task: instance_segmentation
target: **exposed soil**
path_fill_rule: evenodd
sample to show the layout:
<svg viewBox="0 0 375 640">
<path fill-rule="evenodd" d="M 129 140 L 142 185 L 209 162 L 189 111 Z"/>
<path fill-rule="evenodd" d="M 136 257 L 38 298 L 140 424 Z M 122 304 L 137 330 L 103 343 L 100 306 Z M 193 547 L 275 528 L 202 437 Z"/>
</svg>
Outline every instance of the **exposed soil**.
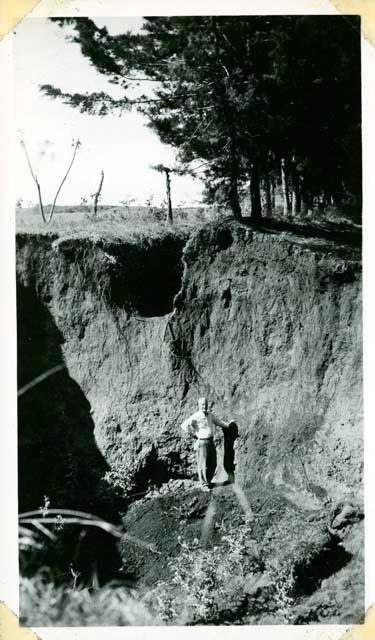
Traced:
<svg viewBox="0 0 375 640">
<path fill-rule="evenodd" d="M 240 526 L 245 514 L 232 485 L 216 488 L 211 496 L 199 492 L 195 486 L 195 454 L 178 427 L 195 408 L 198 395 L 207 395 L 221 418 L 235 420 L 240 432 L 230 456 L 223 437 L 218 444 L 219 463 L 218 480 L 226 480 L 223 460 L 235 469 L 237 482 L 253 511 L 252 534 L 263 559 L 291 554 L 295 575 L 296 623 L 359 620 L 363 597 L 360 522 L 362 515 L 362 405 L 361 274 L 359 235 L 345 228 L 317 229 L 285 224 L 250 225 L 246 222 L 239 226 L 231 222 L 207 225 L 191 236 L 167 234 L 160 238 L 104 243 L 81 239 L 17 234 L 17 257 L 19 352 L 19 387 L 59 362 L 67 367 L 21 397 L 19 413 L 20 499 L 21 509 L 38 508 L 47 494 L 53 506 L 80 508 L 117 520 L 121 513 L 130 535 L 155 545 L 156 552 L 124 543 L 120 547 L 124 575 L 144 590 L 170 574 L 170 564 L 179 551 L 178 535 L 201 539 L 208 504 L 214 505 L 215 514 L 210 525 L 210 543 L 219 542 L 216 525 L 223 521 Z M 278 617 L 261 607 L 252 617 L 250 600 L 230 623 L 276 623 Z M 342 528 L 330 526 L 346 507 L 345 515 Z M 350 590 L 352 606 L 346 609 Z"/>
</svg>

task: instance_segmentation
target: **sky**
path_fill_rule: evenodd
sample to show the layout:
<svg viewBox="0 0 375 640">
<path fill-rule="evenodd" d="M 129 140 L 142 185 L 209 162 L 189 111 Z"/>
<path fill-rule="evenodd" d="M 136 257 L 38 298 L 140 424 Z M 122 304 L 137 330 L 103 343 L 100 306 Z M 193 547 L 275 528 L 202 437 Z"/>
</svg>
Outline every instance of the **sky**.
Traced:
<svg viewBox="0 0 375 640">
<path fill-rule="evenodd" d="M 56 190 L 69 164 L 72 153 L 72 140 L 79 138 L 82 144 L 70 174 L 59 196 L 58 204 L 79 204 L 82 198 L 89 198 L 98 186 L 101 168 L 105 173 L 101 203 L 116 204 L 133 197 L 139 204 L 143 204 L 151 195 L 157 205 L 165 198 L 164 176 L 149 168 L 154 164 L 173 164 L 175 156 L 174 148 L 162 144 L 157 137 L 146 125 L 146 119 L 135 112 L 124 112 L 121 116 L 109 115 L 102 117 L 88 115 L 41 94 L 39 84 L 52 84 L 67 92 L 105 91 L 119 98 L 123 92 L 117 87 L 109 84 L 81 54 L 79 45 L 67 41 L 63 29 L 44 18 L 28 18 L 15 29 L 14 44 L 14 58 L 16 137 L 16 199 L 22 198 L 24 206 L 37 202 L 37 194 L 24 153 L 18 142 L 23 135 L 33 168 L 41 185 L 44 204 L 52 201 Z M 174 204 L 185 203 L 190 206 L 201 201 L 202 182 L 187 176 L 181 177 L 172 175 L 172 197 Z M 99 27 L 106 26 L 111 34 L 141 28 L 141 18 L 129 17 L 125 18 L 94 18 Z"/>
</svg>

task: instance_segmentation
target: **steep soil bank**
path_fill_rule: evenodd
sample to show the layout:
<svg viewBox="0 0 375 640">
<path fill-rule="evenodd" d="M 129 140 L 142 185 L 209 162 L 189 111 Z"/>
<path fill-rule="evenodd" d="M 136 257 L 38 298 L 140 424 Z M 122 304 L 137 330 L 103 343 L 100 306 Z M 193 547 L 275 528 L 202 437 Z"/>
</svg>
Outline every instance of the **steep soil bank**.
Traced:
<svg viewBox="0 0 375 640">
<path fill-rule="evenodd" d="M 17 286 L 19 373 L 19 388 L 60 363 L 67 367 L 21 395 L 19 406 L 20 498 L 21 509 L 37 508 L 46 494 L 58 507 L 93 508 L 96 514 L 107 500 L 108 489 L 119 483 L 117 494 L 123 496 L 127 475 L 131 477 L 146 463 L 160 473 L 153 441 L 148 435 L 146 442 L 138 442 L 137 429 L 129 411 L 145 388 L 147 392 L 159 377 L 161 336 L 164 329 L 164 314 L 172 310 L 173 297 L 181 285 L 182 266 L 181 255 L 186 236 L 165 233 L 162 238 L 132 239 L 123 243 L 97 243 L 83 239 L 60 239 L 56 237 L 19 234 L 17 238 Z M 108 464 L 124 459 L 120 476 Z M 152 410 L 157 413 L 156 403 Z"/>
<path fill-rule="evenodd" d="M 260 482 L 275 485 L 291 499 L 313 506 L 324 496 L 342 496 L 360 488 L 362 461 L 361 396 L 361 296 L 360 255 L 348 245 L 281 233 L 267 233 L 228 224 L 205 227 L 189 240 L 184 252 L 184 275 L 181 289 L 183 237 L 174 236 L 105 246 L 82 239 L 59 240 L 44 236 L 17 235 L 17 276 L 19 284 L 20 336 L 20 377 L 26 381 L 62 358 L 75 385 L 79 385 L 83 402 L 74 401 L 77 411 L 86 405 L 99 451 L 111 468 L 112 479 L 123 483 L 125 475 L 138 491 L 173 477 L 189 477 L 193 472 L 192 453 L 178 430 L 181 420 L 195 408 L 197 395 L 208 394 L 218 414 L 235 419 L 241 429 L 236 451 L 237 477 L 244 487 Z M 65 412 L 68 430 L 78 420 Z M 172 298 L 179 291 L 172 314 Z M 36 425 L 31 437 L 38 438 Z"/>
<path fill-rule="evenodd" d="M 249 229 L 224 226 L 203 230 L 189 241 L 184 254 L 186 266 L 183 287 L 175 303 L 177 309 L 169 324 L 169 336 L 174 380 L 183 390 L 183 408 L 193 408 L 197 394 L 207 393 L 214 402 L 216 413 L 235 419 L 241 429 L 237 449 L 237 478 L 244 487 L 259 482 L 277 486 L 282 493 L 296 503 L 313 507 L 325 496 L 341 497 L 360 488 L 362 468 L 361 276 L 359 251 L 344 244 L 309 238 L 302 239 L 286 233 L 263 233 Z"/>
<path fill-rule="evenodd" d="M 153 536 L 161 557 L 123 549 L 125 567 L 146 584 L 169 573 L 166 561 L 179 553 L 180 509 L 196 497 L 190 483 L 195 474 L 192 446 L 180 434 L 179 423 L 195 409 L 197 396 L 208 395 L 218 416 L 234 419 L 240 429 L 234 452 L 237 479 L 256 516 L 253 535 L 259 545 L 264 539 L 276 556 L 282 556 L 288 539 L 297 577 L 302 573 L 303 597 L 316 598 L 308 605 L 302 601 L 298 620 L 313 621 L 342 615 L 346 602 L 327 613 L 324 593 L 319 596 L 323 577 L 330 594 L 338 595 L 330 581 L 332 573 L 343 571 L 342 584 L 356 580 L 361 591 L 358 552 L 349 545 L 344 554 L 332 522 L 349 504 L 353 514 L 348 534 L 362 516 L 361 259 L 357 241 L 346 234 L 303 233 L 297 228 L 274 225 L 264 229 L 226 223 L 203 227 L 186 242 L 186 236 L 169 234 L 149 239 L 107 243 L 19 234 L 17 238 L 17 267 L 20 340 L 20 385 L 60 361 L 68 367 L 21 398 L 20 421 L 20 492 L 23 506 L 38 507 L 45 493 L 56 506 L 88 506 L 100 514 L 115 494 L 136 499 L 154 485 L 163 493 L 130 508 L 124 520 L 129 531 L 141 539 Z M 228 520 L 235 522 L 241 512 L 241 500 L 233 502 L 229 489 L 217 489 L 215 500 L 224 504 Z M 187 535 L 193 539 L 204 524 L 207 504 L 187 518 Z M 180 480 L 179 489 L 164 496 L 162 488 Z M 39 481 L 30 483 L 24 470 L 29 466 Z M 307 551 L 315 535 L 317 542 L 310 555 Z M 223 441 L 219 445 L 219 461 L 223 460 Z M 298 565 L 298 548 L 306 550 Z M 227 478 L 220 463 L 218 478 Z M 360 533 L 356 533 L 356 550 L 360 548 Z M 72 461 L 67 464 L 66 448 Z"/>
</svg>

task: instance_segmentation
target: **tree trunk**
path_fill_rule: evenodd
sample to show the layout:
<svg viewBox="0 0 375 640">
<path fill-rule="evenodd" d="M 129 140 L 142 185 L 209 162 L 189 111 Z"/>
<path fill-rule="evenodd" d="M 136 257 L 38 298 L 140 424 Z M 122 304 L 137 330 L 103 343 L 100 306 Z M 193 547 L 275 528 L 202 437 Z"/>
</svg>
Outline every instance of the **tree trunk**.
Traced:
<svg viewBox="0 0 375 640">
<path fill-rule="evenodd" d="M 271 190 L 271 206 L 272 214 L 275 208 L 275 180 L 274 176 L 271 176 L 270 182 Z"/>
<path fill-rule="evenodd" d="M 309 197 L 306 180 L 305 172 L 306 171 L 302 170 L 299 175 L 300 187 L 299 194 L 300 192 L 300 212 L 302 217 L 306 217 L 308 215 Z"/>
<path fill-rule="evenodd" d="M 339 207 L 342 205 L 342 201 L 341 194 L 342 193 L 336 192 L 332 194 L 332 198 L 333 204 L 334 206 Z"/>
<path fill-rule="evenodd" d="M 301 210 L 300 187 L 299 174 L 296 167 L 296 162 L 294 156 L 291 165 L 291 178 L 292 186 L 291 211 L 292 217 L 298 216 Z"/>
<path fill-rule="evenodd" d="M 265 175 L 263 179 L 263 185 L 265 205 L 265 216 L 268 217 L 272 217 L 272 208 L 271 187 L 271 183 L 269 173 L 266 171 Z"/>
<path fill-rule="evenodd" d="M 96 192 L 93 196 L 93 212 L 94 218 L 97 214 L 98 204 L 100 196 L 102 189 L 104 178 L 104 172 L 105 171 L 101 170 L 101 175 L 99 184 L 98 188 Z"/>
<path fill-rule="evenodd" d="M 325 201 L 324 194 L 322 193 L 320 193 L 318 197 L 318 202 L 317 200 L 318 208 L 318 212 L 320 213 L 324 213 L 325 205 Z"/>
<path fill-rule="evenodd" d="M 283 213 L 284 217 L 288 217 L 290 209 L 289 198 L 289 194 L 287 178 L 286 169 L 286 163 L 284 157 L 281 161 L 281 181 L 282 187 L 283 209 Z"/>
<path fill-rule="evenodd" d="M 301 213 L 301 187 L 299 178 L 299 174 L 298 176 L 298 179 L 296 195 L 296 211 L 297 215 L 300 215 Z"/>
<path fill-rule="evenodd" d="M 306 217 L 308 214 L 308 196 L 306 192 L 306 190 L 303 186 L 301 194 L 301 215 L 302 217 Z"/>
<path fill-rule="evenodd" d="M 165 168 L 166 181 L 166 185 L 167 201 L 168 205 L 167 214 L 167 223 L 169 224 L 173 224 L 173 215 L 171 198 L 170 177 L 170 170 L 166 169 Z"/>
<path fill-rule="evenodd" d="M 229 200 L 233 215 L 236 220 L 241 220 L 242 216 L 241 208 L 239 200 L 238 187 L 238 183 L 239 167 L 238 162 L 236 142 L 234 136 L 233 132 L 231 129 L 230 138 L 230 148 L 231 166 L 230 183 Z"/>
<path fill-rule="evenodd" d="M 241 220 L 242 216 L 241 208 L 239 200 L 237 178 L 233 173 L 230 178 L 230 184 L 229 201 L 233 214 L 234 218 L 237 220 Z"/>
<path fill-rule="evenodd" d="M 262 216 L 261 206 L 260 191 L 260 185 L 258 169 L 254 162 L 251 166 L 251 180 L 250 184 L 251 206 L 251 218 L 254 220 L 260 220 Z"/>
</svg>

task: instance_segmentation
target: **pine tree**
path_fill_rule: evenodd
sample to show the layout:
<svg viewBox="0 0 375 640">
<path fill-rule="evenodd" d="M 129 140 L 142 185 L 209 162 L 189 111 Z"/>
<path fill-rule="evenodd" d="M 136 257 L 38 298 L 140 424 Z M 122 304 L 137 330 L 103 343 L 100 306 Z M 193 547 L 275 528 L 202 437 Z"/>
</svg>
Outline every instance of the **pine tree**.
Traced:
<svg viewBox="0 0 375 640">
<path fill-rule="evenodd" d="M 338 204 L 348 192 L 360 199 L 361 186 L 360 91 L 360 41 L 356 16 L 195 16 L 191 17 L 145 17 L 142 32 L 110 36 L 105 28 L 99 28 L 89 18 L 56 18 L 58 24 L 73 27 L 72 41 L 80 44 L 82 53 L 109 82 L 122 88 L 125 94 L 119 100 L 106 93 L 69 94 L 49 85 L 41 86 L 43 92 L 85 112 L 103 116 L 136 108 L 146 116 L 149 125 L 164 143 L 173 145 L 178 151 L 179 165 L 193 174 L 198 171 L 205 182 L 207 199 L 219 198 L 229 205 L 236 220 L 241 218 L 241 198 L 250 181 L 252 214 L 257 220 L 261 215 L 260 185 L 283 184 L 285 199 L 285 214 L 305 212 L 310 201 L 318 196 Z M 267 186 L 267 215 L 272 201 L 272 193 Z"/>
</svg>

